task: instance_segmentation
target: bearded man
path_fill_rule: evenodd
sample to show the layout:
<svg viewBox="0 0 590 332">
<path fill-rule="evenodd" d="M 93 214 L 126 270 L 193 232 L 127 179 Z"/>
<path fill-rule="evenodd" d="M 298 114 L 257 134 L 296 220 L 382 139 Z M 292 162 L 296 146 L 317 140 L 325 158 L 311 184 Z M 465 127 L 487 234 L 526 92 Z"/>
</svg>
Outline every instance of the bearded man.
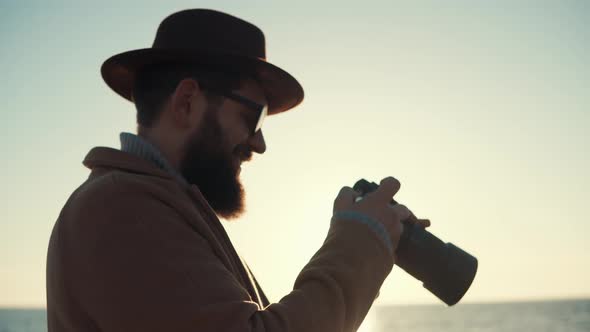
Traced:
<svg viewBox="0 0 590 332">
<path fill-rule="evenodd" d="M 161 22 L 152 47 L 117 54 L 104 61 L 101 69 L 103 80 L 119 95 L 133 102 L 137 110 L 138 134 L 121 133 L 121 149 L 98 147 L 92 148 L 82 163 L 92 171 L 87 180 L 74 191 L 61 211 L 50 238 L 47 261 L 47 310 L 49 331 L 267 331 L 353 331 L 359 327 L 395 261 L 395 250 L 403 226 L 400 221 L 413 216 L 404 205 L 388 205 L 400 183 L 391 177 L 383 180 L 378 190 L 357 201 L 359 194 L 344 186 L 334 202 L 334 214 L 326 240 L 298 276 L 292 291 L 276 302 L 269 301 L 247 265 L 236 252 L 218 217 L 234 220 L 244 212 L 244 189 L 240 181 L 240 165 L 255 153 L 263 154 L 266 147 L 261 127 L 264 117 L 292 109 L 303 101 L 303 88 L 290 74 L 266 61 L 264 34 L 257 27 L 236 17 L 213 10 L 191 9 L 172 14 Z"/>
</svg>

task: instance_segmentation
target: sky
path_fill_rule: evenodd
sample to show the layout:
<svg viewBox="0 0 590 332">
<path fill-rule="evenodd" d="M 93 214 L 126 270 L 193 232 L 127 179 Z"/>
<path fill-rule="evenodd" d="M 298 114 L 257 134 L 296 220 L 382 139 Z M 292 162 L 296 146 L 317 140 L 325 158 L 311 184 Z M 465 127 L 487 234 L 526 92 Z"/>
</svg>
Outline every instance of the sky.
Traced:
<svg viewBox="0 0 590 332">
<path fill-rule="evenodd" d="M 417 217 L 431 219 L 431 233 L 472 253 L 479 261 L 479 272 L 462 303 L 590 297 L 589 221 L 587 209 L 590 196 L 590 26 L 590 5 L 585 1 L 320 1 L 213 1 L 104 1 L 92 3 L 70 1 L 0 1 L 0 138 L 3 161 L 0 184 L 0 307 L 45 307 L 45 259 L 50 232 L 66 199 L 90 174 L 81 161 L 93 146 L 119 147 L 119 132 L 135 132 L 135 106 L 112 92 L 99 75 L 102 62 L 114 54 L 151 46 L 158 25 L 169 13 L 188 8 L 218 9 L 258 25 L 265 32 L 268 61 L 290 72 L 306 90 L 304 103 L 289 112 L 267 118 L 263 128 L 268 150 L 243 166 L 241 175 L 247 192 L 247 212 L 239 221 L 223 222 L 239 253 L 244 257 L 272 302 L 289 293 L 299 272 L 323 243 L 329 226 L 333 202 L 340 189 L 364 178 L 375 182 L 394 175 L 402 184 L 395 200 L 409 207 Z M 409 275 L 395 266 L 382 288 L 375 305 L 442 303 Z"/>
</svg>

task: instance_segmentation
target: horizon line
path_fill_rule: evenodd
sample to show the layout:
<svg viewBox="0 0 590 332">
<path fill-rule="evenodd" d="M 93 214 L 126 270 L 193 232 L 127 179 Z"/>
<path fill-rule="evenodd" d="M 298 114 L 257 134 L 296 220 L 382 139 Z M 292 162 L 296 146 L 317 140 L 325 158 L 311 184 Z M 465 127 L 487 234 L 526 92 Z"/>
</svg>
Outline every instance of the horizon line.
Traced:
<svg viewBox="0 0 590 332">
<path fill-rule="evenodd" d="M 590 301 L 590 294 L 582 297 L 558 297 L 536 298 L 522 298 L 511 300 L 478 300 L 474 301 L 460 302 L 454 306 L 461 304 L 466 305 L 498 304 L 530 303 L 545 302 L 554 302 L 577 301 Z M 434 306 L 442 304 L 442 301 L 437 303 L 435 302 L 409 303 L 405 304 L 401 303 L 376 304 L 375 307 L 388 307 L 425 306 Z M 0 310 L 47 310 L 46 306 L 30 305 L 31 306 L 20 305 L 10 306 L 0 305 Z"/>
</svg>

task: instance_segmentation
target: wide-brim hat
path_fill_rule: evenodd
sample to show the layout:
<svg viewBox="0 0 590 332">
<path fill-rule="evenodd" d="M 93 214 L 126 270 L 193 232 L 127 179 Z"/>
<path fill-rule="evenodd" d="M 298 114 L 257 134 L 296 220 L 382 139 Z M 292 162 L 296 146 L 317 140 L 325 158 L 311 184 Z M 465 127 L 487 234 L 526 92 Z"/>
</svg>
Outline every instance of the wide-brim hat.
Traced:
<svg viewBox="0 0 590 332">
<path fill-rule="evenodd" d="M 302 102 L 304 95 L 303 89 L 297 80 L 284 70 L 266 61 L 265 38 L 263 33 L 257 26 L 231 15 L 210 9 L 190 9 L 171 14 L 160 23 L 152 47 L 128 51 L 108 58 L 101 66 L 101 74 L 107 85 L 123 98 L 133 102 L 132 94 L 136 73 L 145 66 L 162 63 L 188 63 L 248 74 L 262 86 L 269 105 L 268 114 L 274 114 L 289 110 Z"/>
</svg>

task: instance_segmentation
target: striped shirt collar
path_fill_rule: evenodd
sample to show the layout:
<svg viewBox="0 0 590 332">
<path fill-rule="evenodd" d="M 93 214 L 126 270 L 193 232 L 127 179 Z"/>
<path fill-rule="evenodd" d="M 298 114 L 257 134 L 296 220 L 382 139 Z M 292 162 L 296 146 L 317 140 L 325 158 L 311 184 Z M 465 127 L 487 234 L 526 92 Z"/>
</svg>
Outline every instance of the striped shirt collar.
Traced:
<svg viewBox="0 0 590 332">
<path fill-rule="evenodd" d="M 123 132 L 120 133 L 121 151 L 132 154 L 154 163 L 155 165 L 171 174 L 178 180 L 185 185 L 189 185 L 184 177 L 175 169 L 155 146 L 141 137 L 131 133 Z"/>
</svg>

